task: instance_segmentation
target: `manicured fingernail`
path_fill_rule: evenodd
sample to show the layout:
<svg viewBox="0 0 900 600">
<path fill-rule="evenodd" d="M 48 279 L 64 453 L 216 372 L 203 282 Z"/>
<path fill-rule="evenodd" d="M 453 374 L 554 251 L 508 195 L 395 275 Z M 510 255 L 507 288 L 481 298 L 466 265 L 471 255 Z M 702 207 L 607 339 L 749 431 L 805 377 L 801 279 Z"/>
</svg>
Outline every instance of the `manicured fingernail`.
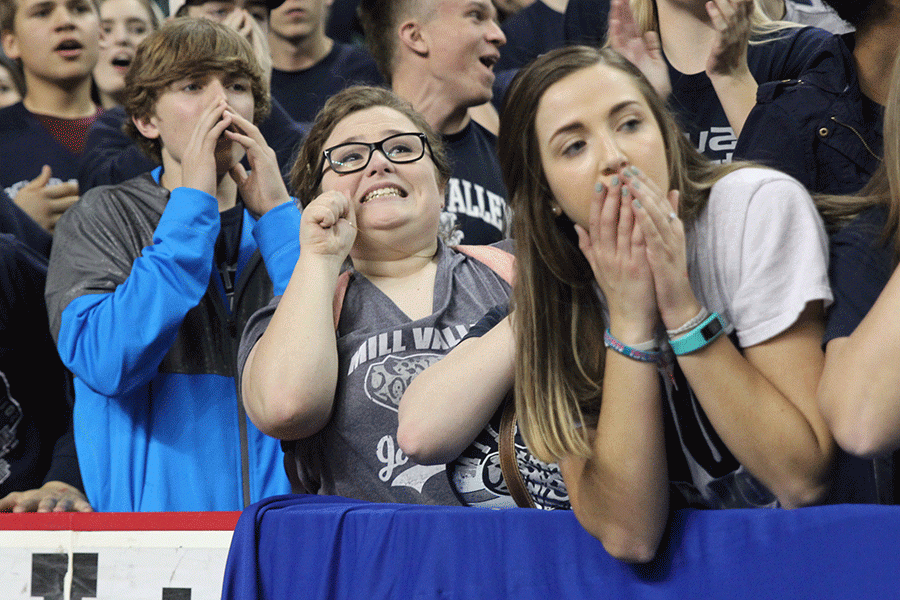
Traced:
<svg viewBox="0 0 900 600">
<path fill-rule="evenodd" d="M 642 207 L 641 203 L 640 202 L 637 198 L 635 198 L 632 203 L 634 208 L 637 209 L 641 209 Z"/>
<path fill-rule="evenodd" d="M 631 184 L 634 189 L 638 189 L 640 188 L 640 184 L 637 180 L 631 182 Z"/>
<path fill-rule="evenodd" d="M 638 176 L 639 174 L 639 170 L 634 166 L 630 166 L 629 168 L 632 176 Z"/>
<path fill-rule="evenodd" d="M 629 196 L 630 192 L 628 188 L 627 187 L 623 187 L 621 193 L 622 198 L 626 198 Z"/>
<path fill-rule="evenodd" d="M 611 179 L 610 181 L 610 185 L 613 186 L 615 186 L 619 184 L 619 179 L 618 175 L 614 175 Z"/>
<path fill-rule="evenodd" d="M 596 184 L 595 189 L 596 193 L 601 193 L 606 190 L 606 186 L 601 182 Z"/>
</svg>

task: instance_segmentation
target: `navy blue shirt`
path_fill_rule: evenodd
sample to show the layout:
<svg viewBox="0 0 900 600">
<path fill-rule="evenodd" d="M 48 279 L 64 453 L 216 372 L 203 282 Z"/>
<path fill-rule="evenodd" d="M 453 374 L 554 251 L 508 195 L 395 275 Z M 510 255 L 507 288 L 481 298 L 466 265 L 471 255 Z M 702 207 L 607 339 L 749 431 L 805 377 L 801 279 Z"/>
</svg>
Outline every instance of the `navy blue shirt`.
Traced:
<svg viewBox="0 0 900 600">
<path fill-rule="evenodd" d="M 510 213 L 506 200 L 506 193 L 496 149 L 497 137 L 473 120 L 457 134 L 443 136 L 452 166 L 452 173 L 445 192 L 445 214 L 454 221 L 459 234 L 452 240 L 454 244 L 490 244 L 506 238 L 509 229 Z"/>
<path fill-rule="evenodd" d="M 675 70 L 667 60 L 672 90 L 668 103 L 683 130 L 700 152 L 716 162 L 729 162 L 733 159 L 737 140 L 709 78 L 705 72 L 688 75 Z M 754 42 L 748 45 L 748 66 L 758 84 L 786 79 L 796 79 L 813 65 L 818 64 L 822 45 L 834 35 L 816 27 L 792 27 L 754 38 Z M 569 0 L 564 20 L 564 30 L 568 42 L 598 45 L 605 41 L 610 0 Z"/>
<path fill-rule="evenodd" d="M 563 45 L 565 41 L 564 28 L 564 15 L 554 10 L 539 0 L 535 1 L 502 23 L 501 27 L 508 41 L 500 49 L 501 56 L 494 69 L 498 71 L 523 67 L 536 57 L 548 51 Z"/>
<path fill-rule="evenodd" d="M 0 498 L 11 492 L 36 488 L 48 481 L 63 481 L 80 489 L 82 485 L 72 434 L 72 408 L 71 377 L 60 360 L 50 333 L 44 294 L 48 259 L 10 235 L 0 234 L 0 376 L 0 427 L 4 435 L 0 436 Z"/>
<path fill-rule="evenodd" d="M 829 277 L 835 299 L 828 313 L 823 345 L 836 338 L 850 336 L 872 307 L 894 271 L 893 250 L 890 244 L 881 243 L 881 235 L 887 216 L 887 206 L 877 206 L 867 210 L 832 236 L 830 242 Z M 896 452 L 890 457 L 873 460 L 860 459 L 838 450 L 835 459 L 835 480 L 829 498 L 831 502 L 897 503 L 898 478 L 894 467 L 900 454 Z"/>
<path fill-rule="evenodd" d="M 327 99 L 336 93 L 353 84 L 383 85 L 384 81 L 378 71 L 375 61 L 366 49 L 359 46 L 335 42 L 331 51 L 320 61 L 307 69 L 296 71 L 284 71 L 272 68 L 271 93 L 296 122 L 312 122 Z"/>
</svg>

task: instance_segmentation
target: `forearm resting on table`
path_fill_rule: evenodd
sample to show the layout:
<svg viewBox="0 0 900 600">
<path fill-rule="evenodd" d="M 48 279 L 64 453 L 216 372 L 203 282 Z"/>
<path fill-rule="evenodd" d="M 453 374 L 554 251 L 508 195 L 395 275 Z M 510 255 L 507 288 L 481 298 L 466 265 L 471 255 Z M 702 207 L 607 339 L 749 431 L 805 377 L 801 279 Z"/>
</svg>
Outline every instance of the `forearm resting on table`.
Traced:
<svg viewBox="0 0 900 600">
<path fill-rule="evenodd" d="M 665 529 L 668 513 L 668 477 L 659 378 L 654 363 L 641 363 L 608 350 L 601 413 L 593 436 L 591 458 L 567 456 L 559 462 L 572 507 L 581 525 L 603 543 L 605 549 L 614 557 L 629 562 L 648 562 L 654 557 Z"/>
<path fill-rule="evenodd" d="M 824 360 L 820 347 L 822 332 L 822 302 L 810 302 L 793 326 L 781 334 L 760 344 L 745 348 L 743 356 L 725 335 L 698 351 L 678 357 L 679 364 L 716 432 L 738 461 L 774 493 L 783 506 L 790 508 L 814 503 L 826 492 L 834 442 L 816 404 L 816 391 Z"/>
</svg>

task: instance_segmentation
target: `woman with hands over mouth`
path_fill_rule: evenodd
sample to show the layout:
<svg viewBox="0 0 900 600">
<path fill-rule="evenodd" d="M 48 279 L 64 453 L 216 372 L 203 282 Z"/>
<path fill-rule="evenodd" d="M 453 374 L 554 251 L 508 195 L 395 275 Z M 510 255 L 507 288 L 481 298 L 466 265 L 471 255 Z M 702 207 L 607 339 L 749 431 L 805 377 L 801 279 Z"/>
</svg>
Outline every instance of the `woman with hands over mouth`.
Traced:
<svg viewBox="0 0 900 600">
<path fill-rule="evenodd" d="M 478 340 L 467 340 L 413 383 L 417 398 L 439 397 L 448 407 L 464 400 L 473 382 L 458 379 L 490 355 L 496 361 L 478 373 L 480 407 L 471 414 L 490 415 L 500 404 L 505 386 L 514 385 L 519 428 L 529 449 L 540 461 L 558 462 L 576 518 L 616 557 L 640 563 L 652 559 L 660 542 L 670 508 L 792 507 L 816 502 L 825 491 L 833 442 L 816 406 L 816 387 L 822 368 L 823 304 L 831 299 L 826 270 L 827 239 L 811 198 L 798 182 L 778 172 L 745 164 L 714 165 L 694 151 L 639 70 L 612 50 L 574 46 L 549 52 L 524 69 L 513 81 L 501 116 L 500 157 L 513 205 L 517 268 L 511 315 Z M 437 426 L 421 437 L 444 435 Z"/>
<path fill-rule="evenodd" d="M 574 510 L 582 523 L 616 555 L 640 561 L 653 556 L 665 523 L 667 505 L 719 508 L 750 506 L 799 506 L 819 500 L 825 489 L 833 442 L 816 407 L 816 388 L 822 368 L 823 304 L 831 300 L 826 271 L 827 239 L 811 198 L 798 182 L 777 172 L 741 164 L 713 166 L 693 150 L 638 70 L 613 52 L 574 47 L 549 54 L 531 66 L 513 83 L 501 121 L 501 160 L 514 205 L 519 271 L 515 291 L 516 387 L 520 426 L 531 449 L 540 459 L 559 458 Z M 561 325 L 548 330 L 545 315 L 556 305 L 571 305 Z"/>
<path fill-rule="evenodd" d="M 446 246 L 439 237 L 444 190 L 450 171 L 440 139 L 410 105 L 383 88 L 351 87 L 333 96 L 322 109 L 298 155 L 292 175 L 295 194 L 304 205 L 300 231 L 300 256 L 284 294 L 254 316 L 242 340 L 239 362 L 244 405 L 253 422 L 267 434 L 293 443 L 284 446 L 290 457 L 286 463 L 294 490 L 382 501 L 439 504 L 460 504 L 443 467 L 414 464 L 397 445 L 397 406 L 404 389 L 416 374 L 443 356 L 491 306 L 508 301 L 509 285 L 488 265 Z"/>
</svg>

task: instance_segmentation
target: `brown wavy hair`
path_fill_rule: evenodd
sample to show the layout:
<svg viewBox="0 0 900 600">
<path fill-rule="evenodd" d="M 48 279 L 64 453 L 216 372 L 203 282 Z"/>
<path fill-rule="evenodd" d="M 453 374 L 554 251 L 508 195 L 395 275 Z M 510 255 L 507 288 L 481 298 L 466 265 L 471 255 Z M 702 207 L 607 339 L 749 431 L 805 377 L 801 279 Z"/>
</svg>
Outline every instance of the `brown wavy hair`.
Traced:
<svg viewBox="0 0 900 600">
<path fill-rule="evenodd" d="M 443 189 L 450 177 L 451 167 L 442 139 L 434 131 L 420 114 L 413 109 L 412 105 L 386 88 L 359 85 L 346 88 L 329 98 L 316 117 L 305 140 L 299 150 L 291 170 L 290 179 L 294 195 L 304 207 L 321 193 L 321 181 L 320 174 L 322 166 L 324 146 L 335 127 L 346 117 L 362 110 L 381 106 L 393 109 L 408 118 L 418 130 L 426 135 L 431 151 L 430 156 L 436 170 L 439 189 Z"/>
<path fill-rule="evenodd" d="M 170 85 L 184 78 L 220 71 L 228 75 L 238 75 L 249 78 L 254 102 L 253 123 L 258 124 L 268 115 L 271 104 L 268 85 L 250 43 L 234 29 L 207 19 L 183 17 L 169 21 L 150 35 L 138 46 L 135 57 L 125 76 L 125 93 L 124 108 L 129 118 L 124 125 L 125 130 L 151 158 L 161 163 L 161 140 L 149 139 L 140 134 L 131 119 L 145 119 L 153 116 L 159 95 Z"/>
<path fill-rule="evenodd" d="M 627 74 L 645 99 L 662 134 L 669 173 L 669 189 L 680 190 L 679 216 L 689 225 L 706 205 L 711 187 L 719 178 L 747 164 L 714 165 L 693 147 L 644 76 L 636 67 L 611 49 L 571 45 L 546 53 L 521 71 L 511 83 L 501 115 L 499 133 L 499 159 L 513 214 L 513 236 L 516 240 L 517 282 L 513 292 L 514 324 L 517 346 L 515 387 L 519 426 L 532 453 L 548 462 L 569 454 L 588 456 L 590 452 L 585 427 L 593 427 L 599 414 L 605 351 L 602 335 L 607 326 L 597 294 L 592 270 L 580 250 L 572 223 L 566 216 L 556 217 L 551 211 L 552 194 L 542 166 L 534 124 L 540 100 L 549 87 L 573 73 L 600 63 Z"/>
</svg>

